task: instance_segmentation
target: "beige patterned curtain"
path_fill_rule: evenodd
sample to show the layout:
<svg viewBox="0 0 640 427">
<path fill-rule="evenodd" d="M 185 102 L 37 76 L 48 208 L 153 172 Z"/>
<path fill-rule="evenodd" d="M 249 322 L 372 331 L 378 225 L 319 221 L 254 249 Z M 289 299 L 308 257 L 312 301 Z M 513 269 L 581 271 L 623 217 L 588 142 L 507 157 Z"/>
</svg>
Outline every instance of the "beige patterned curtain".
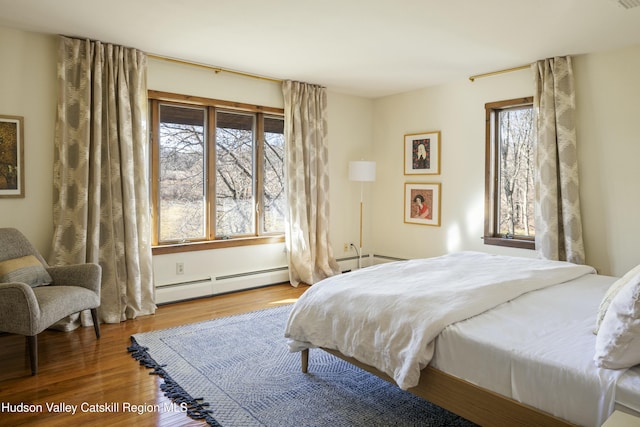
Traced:
<svg viewBox="0 0 640 427">
<path fill-rule="evenodd" d="M 58 102 L 55 138 L 54 171 L 54 232 L 50 263 L 56 265 L 89 262 L 98 262 L 103 268 L 101 295 L 100 320 L 107 323 L 114 323 L 155 312 L 151 254 L 147 165 L 147 114 L 146 55 L 138 50 L 92 41 L 60 37 L 58 55 Z"/>
<path fill-rule="evenodd" d="M 537 137 L 536 219 L 536 247 L 541 256 L 548 259 L 568 261 L 584 265 L 585 259 L 580 208 L 578 167 L 576 143 L 574 82 L 571 57 L 557 57 L 540 61 L 534 64 L 535 83 L 534 104 L 534 113 Z"/>
<path fill-rule="evenodd" d="M 322 279 L 339 273 L 339 267 L 333 255 L 329 237 L 329 180 L 326 99 L 326 90 L 321 87 L 298 82 L 284 81 L 283 88 L 285 111 L 285 124 L 286 158 L 285 163 L 287 182 L 288 212 L 286 230 L 286 240 L 289 265 L 290 282 L 294 287 L 300 283 L 313 284 Z"/>
</svg>

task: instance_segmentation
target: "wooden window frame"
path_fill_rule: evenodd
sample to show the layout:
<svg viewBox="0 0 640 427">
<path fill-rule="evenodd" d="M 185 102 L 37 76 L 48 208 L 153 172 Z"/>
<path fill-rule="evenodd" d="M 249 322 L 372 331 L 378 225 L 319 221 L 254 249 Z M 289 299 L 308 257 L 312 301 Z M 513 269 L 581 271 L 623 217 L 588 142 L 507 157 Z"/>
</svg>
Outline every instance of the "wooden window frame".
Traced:
<svg viewBox="0 0 640 427">
<path fill-rule="evenodd" d="M 262 157 L 264 140 L 264 117 L 284 117 L 284 109 L 178 94 L 168 92 L 149 90 L 148 97 L 150 108 L 150 127 L 149 131 L 150 157 L 150 171 L 152 242 L 152 251 L 153 255 L 256 245 L 285 242 L 284 233 L 265 233 L 261 212 L 263 204 L 262 172 L 257 173 L 254 181 L 256 202 L 255 235 L 226 238 L 216 238 L 213 220 L 215 216 L 215 169 L 216 155 L 214 149 L 208 149 L 206 153 L 207 168 L 205 172 L 207 199 L 205 217 L 207 239 L 178 242 L 159 242 L 159 152 L 158 148 L 159 128 L 159 104 L 168 104 L 207 107 L 207 140 L 215 141 L 216 111 L 241 112 L 248 112 L 256 115 L 255 138 L 256 149 L 255 170 L 261 172 L 264 166 Z"/>
<path fill-rule="evenodd" d="M 535 237 L 516 236 L 512 237 L 500 235 L 497 231 L 498 215 L 498 201 L 496 191 L 499 185 L 497 172 L 499 167 L 499 157 L 497 154 L 496 144 L 499 139 L 496 123 L 496 113 L 504 109 L 522 106 L 533 105 L 533 97 L 526 97 L 487 103 L 485 105 L 485 126 L 486 130 L 485 141 L 485 200 L 484 233 L 483 239 L 485 244 L 517 248 L 526 249 L 535 249 Z"/>
</svg>

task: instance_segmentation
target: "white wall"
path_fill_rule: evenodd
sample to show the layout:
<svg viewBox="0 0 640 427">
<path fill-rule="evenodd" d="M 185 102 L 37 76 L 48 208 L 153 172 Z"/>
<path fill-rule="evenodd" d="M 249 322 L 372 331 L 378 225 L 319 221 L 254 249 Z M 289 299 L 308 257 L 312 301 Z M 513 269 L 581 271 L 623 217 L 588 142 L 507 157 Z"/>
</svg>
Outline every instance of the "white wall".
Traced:
<svg viewBox="0 0 640 427">
<path fill-rule="evenodd" d="M 344 243 L 359 246 L 359 210 L 361 191 L 360 183 L 348 181 L 348 162 L 354 160 L 373 160 L 373 100 L 329 92 L 328 99 L 329 154 L 331 185 L 330 237 L 334 250 L 334 256 L 339 259 L 345 258 L 351 261 L 341 263 L 343 270 L 357 268 L 357 253 L 352 249 L 344 250 Z M 373 254 L 373 227 L 371 209 L 373 185 L 367 182 L 362 188 L 364 209 L 363 228 L 363 266 L 369 264 L 368 256 Z"/>
<path fill-rule="evenodd" d="M 375 182 L 374 223 L 379 225 L 374 232 L 374 246 L 377 254 L 406 258 L 437 256 L 451 251 L 472 250 L 507 251 L 494 247 L 485 247 L 482 242 L 484 214 L 484 200 L 485 102 L 522 97 L 532 95 L 531 74 L 529 69 L 504 75 L 498 78 L 477 79 L 474 83 L 467 80 L 379 99 L 374 102 L 375 155 L 381 166 L 380 174 L 385 178 Z M 436 227 L 404 223 L 404 186 L 405 182 L 441 183 L 441 227 Z M 441 131 L 441 144 L 440 149 L 441 175 L 404 175 L 404 134 L 437 131 Z M 519 255 L 527 255 L 527 251 L 517 251 Z"/>
<path fill-rule="evenodd" d="M 484 102 L 532 95 L 531 73 L 526 70 L 477 80 L 473 83 L 466 80 L 375 100 L 371 100 L 328 91 L 331 186 L 331 237 L 335 257 L 342 259 L 355 256 L 353 251 L 343 252 L 343 243 L 358 243 L 360 185 L 347 180 L 348 161 L 362 159 L 376 159 L 378 170 L 376 183 L 365 184 L 364 253 L 404 258 L 438 255 L 449 251 L 466 249 L 534 256 L 530 251 L 484 246 L 482 242 L 484 183 Z M 577 92 L 579 152 L 584 227 L 587 261 L 604 274 L 620 275 L 640 261 L 634 242 L 640 237 L 640 225 L 636 219 L 640 206 L 640 192 L 634 187 L 640 180 L 640 169 L 636 166 L 640 153 L 640 83 L 640 45 L 626 49 L 575 57 L 574 65 Z M 25 121 L 26 197 L 22 199 L 0 199 L 0 227 L 12 226 L 22 229 L 41 252 L 48 254 L 52 232 L 52 168 L 55 113 L 56 37 L 0 27 L 0 114 L 24 116 Z M 278 107 L 283 103 L 279 84 L 215 73 L 202 69 L 150 59 L 148 88 Z M 176 281 L 233 275 L 246 271 L 278 268 L 287 264 L 282 244 L 153 257 L 157 284 L 167 284 Z M 429 177 L 404 177 L 403 172 L 403 134 L 431 130 L 442 131 L 441 175 Z M 432 227 L 403 224 L 403 184 L 410 181 L 442 182 L 442 227 Z M 246 277 L 206 285 L 206 292 L 226 291 L 238 286 L 259 284 Z M 175 274 L 175 262 L 185 263 L 185 274 L 179 278 Z M 343 269 L 355 266 L 355 260 L 342 261 Z M 279 273 L 267 273 L 259 279 L 271 280 Z"/>
<path fill-rule="evenodd" d="M 374 228 L 373 243 L 377 254 L 407 258 L 434 256 L 457 250 L 477 250 L 526 256 L 536 256 L 533 251 L 484 245 L 480 239 L 483 234 L 484 192 L 485 103 L 534 95 L 531 70 L 524 70 L 480 79 L 473 82 L 467 80 L 379 99 L 374 102 L 374 151 L 383 179 L 376 180 L 373 215 Z M 640 154 L 640 46 L 611 52 L 578 56 L 574 61 L 577 98 L 577 127 L 584 231 L 587 261 L 603 274 L 621 275 L 640 262 L 640 253 L 634 245 L 640 236 L 640 225 L 637 214 L 640 209 L 640 192 L 634 186 L 640 182 L 640 169 L 637 165 Z M 403 184 L 413 182 L 442 182 L 442 208 L 441 227 L 431 227 L 403 223 Z M 403 134 L 441 130 L 441 176 L 403 176 Z"/>
<path fill-rule="evenodd" d="M 46 258 L 49 251 L 53 231 L 52 227 L 52 207 L 53 140 L 55 121 L 55 106 L 56 46 L 55 38 L 41 34 L 12 30 L 0 26 L 0 114 L 24 117 L 25 198 L 0 198 L 0 227 L 15 227 L 20 229 Z"/>
<path fill-rule="evenodd" d="M 576 57 L 574 67 L 577 96 L 579 150 L 581 193 L 587 262 L 605 274 L 620 276 L 640 262 L 640 251 L 637 246 L 640 236 L 640 107 L 640 45 L 625 49 Z"/>
<path fill-rule="evenodd" d="M 244 77 L 224 72 L 217 73 L 210 69 L 149 57 L 148 62 L 147 84 L 149 89 L 237 102 L 280 108 L 284 106 L 280 83 Z"/>
</svg>

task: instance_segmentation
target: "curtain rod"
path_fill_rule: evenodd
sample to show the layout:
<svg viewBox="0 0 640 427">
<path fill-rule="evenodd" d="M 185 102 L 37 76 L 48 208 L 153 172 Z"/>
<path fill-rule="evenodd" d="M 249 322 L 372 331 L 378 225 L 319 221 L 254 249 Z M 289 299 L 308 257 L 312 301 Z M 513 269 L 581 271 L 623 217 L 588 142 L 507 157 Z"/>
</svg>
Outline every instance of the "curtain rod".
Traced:
<svg viewBox="0 0 640 427">
<path fill-rule="evenodd" d="M 478 78 L 488 77 L 490 76 L 516 71 L 523 70 L 531 67 L 530 63 L 529 65 L 525 65 L 497 71 L 480 74 L 469 77 L 469 81 L 473 82 Z"/>
<path fill-rule="evenodd" d="M 245 72 L 238 71 L 232 70 L 227 69 L 183 60 L 171 58 L 163 56 L 151 54 L 147 54 L 147 57 L 154 59 L 161 60 L 169 62 L 198 67 L 214 71 L 217 74 L 222 72 L 250 78 L 278 83 L 282 83 L 283 80 L 274 78 L 266 77 Z"/>
</svg>

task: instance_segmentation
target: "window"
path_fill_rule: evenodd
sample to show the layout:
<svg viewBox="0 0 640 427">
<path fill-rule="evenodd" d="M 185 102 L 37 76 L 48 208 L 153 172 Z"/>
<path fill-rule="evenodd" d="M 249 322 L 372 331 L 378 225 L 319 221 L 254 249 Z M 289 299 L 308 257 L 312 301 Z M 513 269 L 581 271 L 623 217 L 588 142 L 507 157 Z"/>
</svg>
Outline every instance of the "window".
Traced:
<svg viewBox="0 0 640 427">
<path fill-rule="evenodd" d="M 535 140 L 534 135 L 532 97 L 485 104 L 486 116 L 486 145 L 485 220 L 484 243 L 488 244 L 535 249 L 535 232 L 534 211 L 535 189 L 534 183 L 535 171 Z"/>
<path fill-rule="evenodd" d="M 284 177 L 284 126 L 283 111 L 279 109 L 247 105 L 150 91 L 152 196 L 154 245 L 182 245 L 199 243 L 198 248 L 217 247 L 200 244 L 208 242 L 225 242 L 221 246 L 259 243 L 274 239 L 259 239 L 266 236 L 281 236 L 284 231 L 285 198 Z"/>
</svg>

